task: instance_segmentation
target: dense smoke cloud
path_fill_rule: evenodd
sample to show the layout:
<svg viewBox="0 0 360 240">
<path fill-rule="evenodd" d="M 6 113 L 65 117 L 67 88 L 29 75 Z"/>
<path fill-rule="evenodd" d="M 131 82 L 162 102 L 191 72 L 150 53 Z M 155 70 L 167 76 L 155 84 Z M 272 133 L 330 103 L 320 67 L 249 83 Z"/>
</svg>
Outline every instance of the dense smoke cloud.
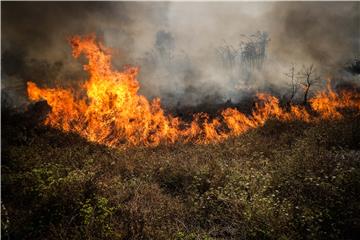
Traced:
<svg viewBox="0 0 360 240">
<path fill-rule="evenodd" d="M 303 64 L 316 64 L 320 74 L 333 76 L 338 74 L 334 69 L 341 67 L 344 63 L 360 54 L 359 2 L 324 2 L 312 3 L 308 2 L 250 3 L 243 2 L 229 3 L 209 3 L 169 2 L 165 3 L 125 2 L 62 2 L 58 3 L 52 2 L 7 2 L 2 4 L 2 89 L 6 89 L 6 93 L 15 96 L 19 102 L 26 100 L 25 93 L 26 81 L 31 80 L 44 86 L 62 86 L 75 85 L 87 77 L 78 61 L 73 59 L 66 39 L 72 35 L 94 33 L 108 46 L 114 48 L 113 62 L 116 68 L 121 68 L 125 64 L 139 65 L 141 69 L 139 79 L 141 83 L 141 93 L 151 98 L 157 96 L 161 97 L 165 105 L 194 105 L 206 101 L 225 101 L 230 98 L 238 101 L 246 92 L 285 88 L 287 79 L 283 75 L 294 62 L 299 68 Z M 250 70 L 241 65 L 244 58 L 236 60 L 234 68 L 225 67 L 217 51 L 228 47 L 239 51 L 257 31 L 268 34 L 269 38 L 261 67 Z"/>
<path fill-rule="evenodd" d="M 331 65 L 335 65 L 346 61 L 349 57 L 353 57 L 359 54 L 360 50 L 360 6 L 359 2 L 348 3 L 344 2 L 311 2 L 307 3 L 275 3 L 273 10 L 270 14 L 276 17 L 272 24 L 274 26 L 281 26 L 279 27 L 272 27 L 272 36 L 277 40 L 272 43 L 272 51 L 276 52 L 278 56 L 284 59 L 303 59 L 303 61 L 313 61 L 320 64 Z"/>
</svg>

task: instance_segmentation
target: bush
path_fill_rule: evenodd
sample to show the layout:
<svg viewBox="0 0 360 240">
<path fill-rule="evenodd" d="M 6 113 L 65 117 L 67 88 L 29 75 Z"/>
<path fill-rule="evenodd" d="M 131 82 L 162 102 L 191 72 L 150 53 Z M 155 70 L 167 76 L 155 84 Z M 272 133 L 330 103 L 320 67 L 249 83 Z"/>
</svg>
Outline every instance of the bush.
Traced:
<svg viewBox="0 0 360 240">
<path fill-rule="evenodd" d="M 11 239 L 205 239 L 353 239 L 360 235 L 360 199 L 358 195 L 360 191 L 360 143 L 359 116 L 350 115 L 341 121 L 330 121 L 319 124 L 307 124 L 300 122 L 285 123 L 270 119 L 263 127 L 217 144 L 200 145 L 190 144 L 165 145 L 151 148 L 113 149 L 87 142 L 77 136 L 37 126 L 26 127 L 16 116 L 17 121 L 6 120 L 2 128 L 4 134 L 2 157 L 2 235 Z"/>
</svg>

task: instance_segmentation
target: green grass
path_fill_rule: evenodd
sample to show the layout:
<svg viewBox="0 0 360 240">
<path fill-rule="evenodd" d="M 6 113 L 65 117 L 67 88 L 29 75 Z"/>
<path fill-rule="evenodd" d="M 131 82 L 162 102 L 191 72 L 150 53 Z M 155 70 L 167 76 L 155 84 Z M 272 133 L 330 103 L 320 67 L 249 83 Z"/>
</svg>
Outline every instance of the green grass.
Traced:
<svg viewBox="0 0 360 240">
<path fill-rule="evenodd" d="M 219 144 L 201 145 L 186 144 L 164 145 L 152 148 L 113 149 L 87 142 L 76 135 L 62 133 L 55 130 L 33 125 L 20 116 L 3 116 L 2 137 L 2 238 L 7 239 L 213 239 L 356 239 L 360 234 L 360 118 L 351 114 L 342 120 L 312 125 L 299 122 L 284 123 L 274 120 L 268 121 L 265 126 Z"/>
</svg>

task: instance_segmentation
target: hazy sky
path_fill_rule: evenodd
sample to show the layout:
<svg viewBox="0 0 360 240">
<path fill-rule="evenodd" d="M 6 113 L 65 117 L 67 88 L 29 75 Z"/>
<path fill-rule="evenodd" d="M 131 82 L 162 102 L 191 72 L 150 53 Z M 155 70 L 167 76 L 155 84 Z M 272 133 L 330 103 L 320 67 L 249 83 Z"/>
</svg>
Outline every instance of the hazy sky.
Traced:
<svg viewBox="0 0 360 240">
<path fill-rule="evenodd" d="M 71 81 L 85 76 L 81 75 L 81 65 L 71 57 L 67 38 L 75 34 L 95 33 L 107 45 L 117 49 L 117 53 L 114 57 L 114 63 L 118 66 L 125 64 L 142 64 L 141 58 L 155 47 L 157 33 L 161 31 L 170 32 L 174 39 L 176 53 L 185 53 L 191 66 L 172 67 L 165 75 L 161 72 L 155 74 L 144 71 L 140 78 L 144 94 L 151 96 L 172 93 L 175 98 L 187 94 L 190 81 L 192 88 L 200 88 L 205 85 L 209 85 L 225 97 L 232 86 L 212 57 L 219 46 L 226 44 L 237 47 L 243 34 L 250 35 L 259 30 L 267 32 L 271 39 L 268 46 L 269 69 L 256 77 L 268 82 L 280 83 L 283 74 L 291 63 L 303 64 L 314 63 L 320 66 L 321 71 L 331 71 L 334 67 L 360 54 L 360 2 L 225 2 L 105 2 L 1 2 L 2 43 L 2 86 L 21 85 L 25 86 L 25 82 L 30 79 L 44 84 Z M 196 94 L 201 98 L 204 94 L 200 91 Z"/>
</svg>

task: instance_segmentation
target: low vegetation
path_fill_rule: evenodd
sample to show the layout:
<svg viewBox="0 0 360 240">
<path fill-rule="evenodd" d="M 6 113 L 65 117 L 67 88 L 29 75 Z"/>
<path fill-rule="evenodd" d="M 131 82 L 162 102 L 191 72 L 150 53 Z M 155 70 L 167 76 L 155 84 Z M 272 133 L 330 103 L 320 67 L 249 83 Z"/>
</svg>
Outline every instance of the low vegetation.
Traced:
<svg viewBox="0 0 360 240">
<path fill-rule="evenodd" d="M 356 239 L 360 234 L 360 118 L 353 113 L 348 113 L 345 119 L 314 124 L 306 124 L 302 122 L 282 122 L 270 119 L 264 126 L 218 144 L 201 145 L 187 144 L 163 145 L 153 148 L 139 147 L 128 149 L 113 149 L 90 143 L 73 134 L 67 134 L 32 123 L 26 114 L 11 114 L 7 112 L 2 115 L 2 179 L 1 226 L 3 239 L 173 239 L 178 240 L 211 239 Z"/>
</svg>

